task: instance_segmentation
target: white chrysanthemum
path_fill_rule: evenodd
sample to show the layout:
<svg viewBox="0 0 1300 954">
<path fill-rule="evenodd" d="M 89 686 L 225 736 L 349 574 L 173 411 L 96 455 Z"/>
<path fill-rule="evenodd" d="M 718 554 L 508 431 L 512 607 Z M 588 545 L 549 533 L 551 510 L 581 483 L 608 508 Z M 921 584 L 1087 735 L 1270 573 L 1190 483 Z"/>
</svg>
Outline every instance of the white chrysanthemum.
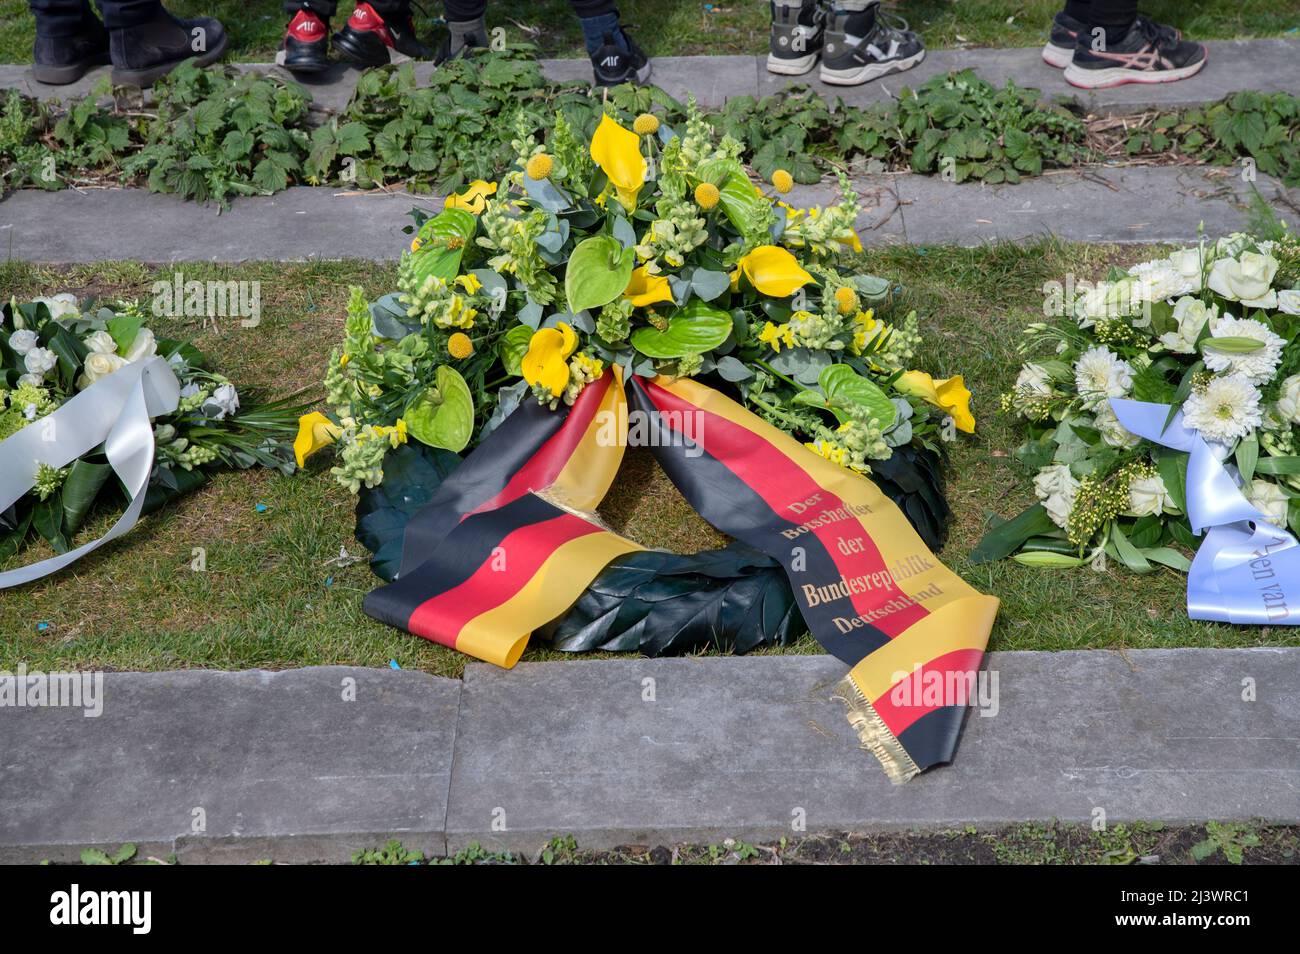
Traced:
<svg viewBox="0 0 1300 954">
<path fill-rule="evenodd" d="M 1228 445 L 1249 434 L 1262 423 L 1259 391 L 1243 374 L 1234 374 L 1212 378 L 1203 388 L 1190 394 L 1182 408 L 1185 425 L 1195 430 L 1206 440 Z"/>
<path fill-rule="evenodd" d="M 1094 409 L 1109 398 L 1119 398 L 1128 394 L 1132 386 L 1132 367 L 1104 346 L 1097 346 L 1082 353 L 1074 366 L 1076 386 L 1085 408 Z"/>
<path fill-rule="evenodd" d="M 1250 503 L 1263 513 L 1273 525 L 1286 528 L 1290 499 L 1286 492 L 1277 484 L 1267 480 L 1256 478 L 1246 488 L 1246 495 Z"/>
<path fill-rule="evenodd" d="M 1159 473 L 1148 476 L 1137 477 L 1131 481 L 1129 488 L 1129 504 L 1128 515 L 1137 517 L 1160 514 L 1173 508 L 1172 499 Z"/>
<path fill-rule="evenodd" d="M 1172 317 L 1177 323 L 1177 331 L 1162 334 L 1159 341 L 1167 350 L 1178 353 L 1186 354 L 1195 353 L 1197 340 L 1207 321 L 1213 321 L 1218 315 L 1218 305 L 1207 305 L 1199 299 L 1184 295 L 1175 303 Z"/>
<path fill-rule="evenodd" d="M 1100 433 L 1105 443 L 1112 447 L 1127 449 L 1134 447 L 1140 442 L 1141 438 L 1126 429 L 1120 422 L 1108 403 L 1104 403 L 1096 409 L 1095 420 L 1095 427 Z"/>
<path fill-rule="evenodd" d="M 1079 481 L 1074 478 L 1067 464 L 1055 464 L 1042 468 L 1034 480 L 1034 488 L 1036 494 L 1054 523 L 1063 529 L 1067 528 L 1069 517 L 1074 505 L 1076 495 L 1079 488 Z"/>
<path fill-rule="evenodd" d="M 1242 374 L 1255 384 L 1263 384 L 1271 379 L 1280 361 L 1285 340 L 1271 331 L 1265 324 L 1253 319 L 1239 319 L 1229 315 L 1224 315 L 1211 325 L 1212 334 L 1203 350 L 1203 358 L 1206 366 L 1215 371 L 1231 374 Z M 1246 337 L 1263 342 L 1263 348 L 1248 353 L 1232 353 L 1215 350 L 1211 345 L 1215 337 Z"/>
<path fill-rule="evenodd" d="M 1198 290 L 1200 285 L 1199 272 L 1194 276 L 1186 274 L 1169 259 L 1163 259 L 1150 262 L 1139 263 L 1130 269 L 1129 274 L 1139 279 L 1135 284 L 1135 294 L 1140 301 L 1160 301 L 1179 296 L 1190 294 Z"/>
</svg>

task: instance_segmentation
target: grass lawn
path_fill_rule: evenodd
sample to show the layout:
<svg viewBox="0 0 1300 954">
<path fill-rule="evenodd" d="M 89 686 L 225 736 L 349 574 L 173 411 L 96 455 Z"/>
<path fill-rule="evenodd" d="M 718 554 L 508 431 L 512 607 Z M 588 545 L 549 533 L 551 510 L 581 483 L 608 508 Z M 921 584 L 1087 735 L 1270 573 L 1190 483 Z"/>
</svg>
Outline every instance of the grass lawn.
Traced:
<svg viewBox="0 0 1300 954">
<path fill-rule="evenodd" d="M 229 473 L 143 522 L 131 533 L 48 580 L 0 594 L 0 667 L 162 669 L 192 666 L 235 668 L 342 664 L 402 666 L 455 676 L 466 657 L 374 622 L 361 613 L 361 598 L 378 583 L 364 561 L 342 568 L 330 563 L 343 545 L 353 552 L 353 498 L 328 475 L 328 453 L 291 479 L 260 471 Z M 950 499 L 957 518 L 942 558 L 977 587 L 1003 599 L 990 648 L 1042 650 L 1192 646 L 1300 645 L 1300 633 L 1288 628 L 1233 627 L 1187 620 L 1182 576 L 1168 570 L 1143 578 L 1113 569 L 1104 573 L 1033 569 L 1010 562 L 974 567 L 965 560 L 993 513 L 1014 515 L 1032 498 L 1029 482 L 1007 455 L 1021 439 L 1012 420 L 997 413 L 998 397 L 1015 379 L 1019 330 L 1042 312 L 1042 283 L 1072 270 L 1081 278 L 1103 276 L 1108 263 L 1152 257 L 1153 249 L 1076 245 L 1051 241 L 1029 246 L 1002 244 L 973 249 L 906 247 L 868 250 L 868 268 L 900 281 L 926 321 L 928 371 L 964 374 L 976 391 L 977 437 L 957 444 L 951 463 Z M 185 279 L 260 280 L 264 318 L 256 331 L 156 319 L 157 331 L 196 341 L 237 383 L 282 393 L 319 382 L 328 351 L 340 335 L 348 284 L 361 284 L 371 297 L 392 289 L 394 269 L 367 263 L 261 264 L 232 266 L 185 264 Z M 693 512 L 647 455 L 633 453 L 601 513 L 615 528 L 648 545 L 689 551 L 719 544 L 722 539 Z M 10 263 L 0 266 L 0 287 L 20 297 L 72 289 L 84 296 L 147 298 L 151 282 L 172 276 L 138 264 L 113 262 L 62 270 Z M 207 572 L 191 571 L 192 552 L 205 549 Z M 103 532 L 114 516 L 106 513 L 85 532 Z M 790 651 L 819 652 L 808 636 Z M 534 647 L 525 659 L 545 658 L 553 653 Z M 28 548 L 25 562 L 47 553 Z"/>
<path fill-rule="evenodd" d="M 765 0 L 718 0 L 709 11 L 697 0 L 621 0 L 619 6 L 624 20 L 651 56 L 766 52 L 769 11 Z M 1050 18 L 1063 6 L 1062 0 L 887 0 L 885 7 L 906 18 L 932 48 L 975 46 L 1013 47 L 1044 43 Z M 1150 17 L 1179 26 L 1195 40 L 1279 36 L 1300 29 L 1300 13 L 1292 0 L 1142 0 L 1141 10 Z M 212 15 L 222 20 L 231 36 L 231 59 L 267 61 L 279 45 L 286 19 L 277 0 L 173 0 L 166 6 L 180 16 Z M 525 5 L 492 1 L 488 6 L 488 25 L 505 27 L 508 42 L 534 41 L 546 56 L 574 56 L 582 53 L 581 32 L 567 0 L 534 0 Z M 25 0 L 0 0 L 0 63 L 30 63 L 33 22 Z M 440 43 L 444 33 L 432 18 L 416 13 L 420 35 Z M 340 25 L 353 6 L 342 2 L 334 26 Z M 440 4 L 428 3 L 430 14 L 441 13 Z"/>
</svg>

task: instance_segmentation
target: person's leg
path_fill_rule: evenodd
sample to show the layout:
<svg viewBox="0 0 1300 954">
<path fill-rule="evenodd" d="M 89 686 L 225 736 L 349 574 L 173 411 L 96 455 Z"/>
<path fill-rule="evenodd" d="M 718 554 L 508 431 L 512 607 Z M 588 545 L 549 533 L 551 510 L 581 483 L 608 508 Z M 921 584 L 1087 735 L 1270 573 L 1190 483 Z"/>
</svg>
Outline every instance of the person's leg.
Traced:
<svg viewBox="0 0 1300 954">
<path fill-rule="evenodd" d="M 212 17 L 182 19 L 171 16 L 157 0 L 98 0 L 109 32 L 113 82 L 122 85 L 148 86 L 187 60 L 192 60 L 199 66 L 206 66 L 218 60 L 226 50 L 227 38 L 223 25 Z"/>
<path fill-rule="evenodd" d="M 835 0 L 827 27 L 819 77 L 825 83 L 839 85 L 858 85 L 888 74 L 908 69 L 922 61 L 925 54 L 924 46 L 919 36 L 905 27 L 906 23 L 900 28 L 888 24 L 878 12 L 880 0 Z"/>
<path fill-rule="evenodd" d="M 329 21 L 337 10 L 337 0 L 283 0 L 283 11 L 290 17 L 282 43 L 282 65 L 297 74 L 314 74 L 328 70 Z"/>
<path fill-rule="evenodd" d="M 469 48 L 487 48 L 489 41 L 485 20 L 486 0 L 444 0 L 444 18 L 447 24 L 449 34 L 439 52 L 436 61 L 440 63 L 461 55 Z"/>
<path fill-rule="evenodd" d="M 32 75 L 37 82 L 53 85 L 62 85 L 76 81 L 92 66 L 109 63 L 108 33 L 85 0 L 28 0 L 36 22 Z"/>
<path fill-rule="evenodd" d="M 651 70 L 650 61 L 622 25 L 613 0 L 571 0 L 571 4 L 580 21 L 587 51 L 591 57 L 596 85 L 610 86 L 628 82 L 642 84 L 648 80 Z"/>
<path fill-rule="evenodd" d="M 802 75 L 815 67 L 821 54 L 825 29 L 825 11 L 817 0 L 770 0 L 771 30 L 767 68 L 770 72 L 783 75 Z"/>
<path fill-rule="evenodd" d="M 1042 58 L 1050 65 L 1062 70 L 1070 64 L 1079 33 L 1086 30 L 1090 11 L 1090 0 L 1066 0 L 1064 9 L 1056 14 L 1051 25 L 1049 39 L 1042 52 Z"/>
<path fill-rule="evenodd" d="M 1132 83 L 1162 83 L 1188 78 L 1203 69 L 1208 51 L 1200 44 L 1184 40 L 1174 28 L 1152 22 L 1136 13 L 1137 0 L 1091 0 L 1086 30 L 1079 33 L 1071 61 L 1065 72 L 1066 81 L 1078 87 L 1093 89 Z"/>
<path fill-rule="evenodd" d="M 342 29 L 334 35 L 334 47 L 350 61 L 362 68 L 385 65 L 391 62 L 394 53 L 404 57 L 423 60 L 433 58 L 433 51 L 418 39 L 408 0 L 358 0 L 355 11 Z"/>
</svg>

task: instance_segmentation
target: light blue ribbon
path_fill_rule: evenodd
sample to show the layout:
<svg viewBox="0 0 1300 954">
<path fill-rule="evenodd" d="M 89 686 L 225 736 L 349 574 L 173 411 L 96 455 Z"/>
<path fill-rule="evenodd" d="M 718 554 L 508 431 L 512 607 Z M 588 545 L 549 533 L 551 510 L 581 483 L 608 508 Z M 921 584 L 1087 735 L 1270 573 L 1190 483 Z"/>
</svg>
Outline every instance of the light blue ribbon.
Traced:
<svg viewBox="0 0 1300 954">
<path fill-rule="evenodd" d="M 1111 399 L 1110 404 L 1120 423 L 1132 433 L 1163 446 L 1189 453 L 1186 483 L 1186 512 L 1194 534 L 1207 532 L 1188 573 L 1187 601 L 1189 618 L 1253 625 L 1300 625 L 1300 545 L 1292 534 L 1273 525 L 1242 493 L 1237 482 L 1210 445 L 1195 430 L 1185 427 L 1180 411 L 1165 428 L 1171 406 L 1123 399 Z"/>
</svg>

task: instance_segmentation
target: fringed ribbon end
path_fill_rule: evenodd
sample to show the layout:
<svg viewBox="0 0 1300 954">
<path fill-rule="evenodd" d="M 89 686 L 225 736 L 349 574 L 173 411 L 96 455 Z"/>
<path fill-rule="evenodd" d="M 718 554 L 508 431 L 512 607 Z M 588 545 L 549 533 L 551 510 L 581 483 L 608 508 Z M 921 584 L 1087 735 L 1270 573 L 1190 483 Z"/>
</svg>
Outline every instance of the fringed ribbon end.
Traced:
<svg viewBox="0 0 1300 954">
<path fill-rule="evenodd" d="M 858 687 L 850 675 L 846 675 L 836 686 L 832 697 L 844 703 L 848 720 L 858 736 L 861 748 L 871 752 L 879 761 L 893 785 L 902 785 L 922 771 L 880 717 L 871 703 Z"/>
</svg>

